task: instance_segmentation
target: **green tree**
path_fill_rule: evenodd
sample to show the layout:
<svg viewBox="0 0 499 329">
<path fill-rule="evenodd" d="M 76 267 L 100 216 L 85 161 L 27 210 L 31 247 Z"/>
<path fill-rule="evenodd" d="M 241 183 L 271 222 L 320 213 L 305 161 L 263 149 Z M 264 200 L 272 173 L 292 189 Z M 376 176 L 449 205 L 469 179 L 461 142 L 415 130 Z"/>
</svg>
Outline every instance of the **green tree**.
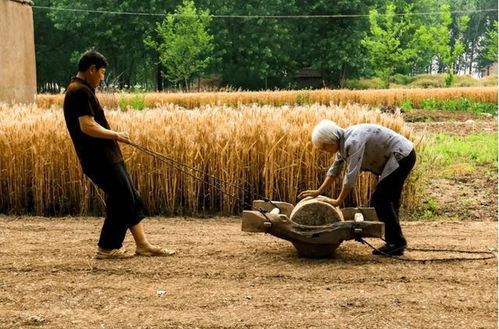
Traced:
<svg viewBox="0 0 499 329">
<path fill-rule="evenodd" d="M 174 14 L 167 14 L 162 22 L 158 23 L 155 30 L 158 36 L 159 41 L 154 40 L 150 35 L 144 41 L 146 45 L 158 51 L 160 61 L 166 70 L 164 74 L 167 79 L 177 84 L 183 83 L 186 90 L 190 90 L 190 85 L 192 78 L 196 75 L 201 76 L 204 72 L 212 60 L 213 44 L 213 36 L 207 31 L 211 20 L 208 10 L 197 10 L 192 0 L 184 0 L 182 4 L 176 8 Z"/>
<path fill-rule="evenodd" d="M 497 11 L 481 11 L 479 10 L 497 8 L 497 0 L 455 0 L 448 2 L 452 10 L 467 10 L 471 11 L 469 14 L 470 20 L 467 28 L 463 35 L 463 41 L 465 49 L 463 55 L 460 57 L 456 71 L 467 71 L 470 75 L 480 65 L 481 45 L 489 28 L 491 28 L 492 22 L 497 21 Z M 456 35 L 458 31 L 456 24 L 453 24 L 454 35 Z M 455 16 L 460 15 L 456 13 L 452 15 Z"/>
<path fill-rule="evenodd" d="M 369 14 L 370 30 L 370 34 L 361 41 L 361 44 L 368 50 L 370 62 L 372 64 L 375 75 L 381 78 L 385 88 L 389 88 L 390 79 L 397 69 L 406 65 L 415 56 L 416 52 L 414 48 L 408 43 L 404 44 L 403 41 L 413 25 L 410 21 L 409 6 L 405 8 L 405 15 L 401 16 L 397 19 L 395 11 L 396 7 L 393 3 L 389 3 L 383 16 L 379 15 L 376 9 L 370 10 Z"/>
<path fill-rule="evenodd" d="M 492 25 L 491 29 L 487 31 L 485 40 L 484 41 L 485 45 L 484 58 L 492 62 L 497 61 L 498 55 L 498 21 L 495 21 Z"/>
<path fill-rule="evenodd" d="M 293 1 L 285 0 L 247 0 L 243 2 L 237 1 L 215 0 L 201 0 L 200 3 L 218 15 L 226 17 L 216 17 L 216 24 L 212 24 L 215 48 L 214 52 L 220 60 L 213 67 L 213 73 L 221 75 L 223 83 L 238 88 L 251 89 L 286 88 L 293 69 L 293 57 L 295 53 L 295 40 L 291 26 L 300 22 L 287 19 L 280 19 L 260 16 L 289 15 L 294 14 L 295 6 Z"/>
<path fill-rule="evenodd" d="M 345 79 L 357 78 L 371 72 L 366 49 L 361 45 L 361 41 L 365 36 L 369 26 L 368 20 L 363 17 L 323 17 L 303 19 L 290 20 L 294 37 L 293 46 L 291 54 L 297 68 L 303 68 L 310 67 L 320 71 L 323 75 L 327 86 L 342 87 Z M 369 10 L 376 6 L 382 6 L 387 2 L 383 0 L 379 1 L 369 0 L 341 0 L 337 1 L 323 0 L 297 1 L 296 15 L 347 15 L 368 14 Z"/>
<path fill-rule="evenodd" d="M 462 37 L 462 39 L 465 49 L 463 54 L 458 59 L 455 66 L 456 72 L 467 72 L 471 74 L 475 71 L 477 67 L 480 67 L 483 48 L 483 41 L 486 36 L 486 32 L 492 27 L 492 23 L 498 19 L 498 14 L 497 10 L 491 12 L 490 9 L 497 8 L 497 0 L 446 0 L 446 3 L 451 6 L 451 11 L 471 11 L 467 14 L 470 18 L 468 26 Z M 459 13 L 453 13 L 452 35 L 452 39 L 459 34 L 458 19 L 456 18 L 462 14 Z M 488 11 L 480 11 L 486 9 Z"/>
<path fill-rule="evenodd" d="M 447 73 L 446 82 L 446 86 L 451 86 L 453 81 L 453 77 L 456 71 L 456 60 L 464 53 L 465 47 L 463 40 L 463 35 L 467 28 L 469 21 L 469 16 L 456 17 L 456 32 L 452 34 L 452 29 L 453 19 L 448 5 L 441 5 L 441 11 L 440 18 L 435 24 L 430 26 L 424 25 L 420 26 L 415 35 L 415 39 L 418 41 L 419 49 L 430 49 L 433 55 L 441 64 Z"/>
<path fill-rule="evenodd" d="M 69 0 L 38 0 L 37 5 L 63 9 L 68 8 L 74 8 L 82 11 L 48 10 L 34 7 L 35 17 L 35 34 L 40 36 L 37 40 L 37 60 L 42 73 L 38 82 L 53 82 L 56 77 L 58 83 L 67 84 L 70 75 L 75 73 L 78 56 L 84 51 L 94 46 L 106 56 L 110 64 L 106 77 L 106 81 L 119 87 L 147 84 L 148 88 L 152 88 L 154 83 L 160 83 L 159 66 L 155 66 L 156 55 L 153 50 L 143 46 L 142 39 L 155 28 L 155 23 L 161 21 L 162 16 L 126 15 L 96 12 L 92 11 L 159 13 L 174 9 L 174 3 L 157 0 L 110 0 L 103 2 L 99 0 L 74 1 Z M 51 65 L 49 61 L 57 61 L 57 68 Z M 59 72 L 51 73 L 50 70 Z"/>
<path fill-rule="evenodd" d="M 54 86 L 65 87 L 71 76 L 75 74 L 75 67 L 70 63 L 69 58 L 70 54 L 67 53 L 67 49 L 78 47 L 76 38 L 66 38 L 65 34 L 55 28 L 54 24 L 47 15 L 47 11 L 42 11 L 35 9 L 33 12 L 35 36 L 36 65 L 37 69 L 37 86 L 38 92 L 58 92 L 57 88 L 52 89 L 48 86 Z M 49 0 L 39 0 L 36 5 L 43 6 L 49 6 Z"/>
</svg>

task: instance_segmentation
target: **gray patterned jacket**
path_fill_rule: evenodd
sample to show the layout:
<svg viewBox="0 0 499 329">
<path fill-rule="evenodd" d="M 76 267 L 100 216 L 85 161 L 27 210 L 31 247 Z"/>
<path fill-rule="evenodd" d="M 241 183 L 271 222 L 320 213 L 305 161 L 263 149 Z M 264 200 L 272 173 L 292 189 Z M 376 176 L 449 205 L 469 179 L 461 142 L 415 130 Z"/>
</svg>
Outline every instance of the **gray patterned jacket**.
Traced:
<svg viewBox="0 0 499 329">
<path fill-rule="evenodd" d="M 342 185 L 349 188 L 353 188 L 356 182 L 358 175 L 361 170 L 368 171 L 380 176 L 379 182 L 399 167 L 398 161 L 409 155 L 413 148 L 413 143 L 401 135 L 388 128 L 374 124 L 357 124 L 346 129 L 339 142 L 339 147 L 335 161 L 328 171 L 326 175 L 336 177 L 340 174 L 345 162 L 347 162 L 347 167 Z"/>
</svg>

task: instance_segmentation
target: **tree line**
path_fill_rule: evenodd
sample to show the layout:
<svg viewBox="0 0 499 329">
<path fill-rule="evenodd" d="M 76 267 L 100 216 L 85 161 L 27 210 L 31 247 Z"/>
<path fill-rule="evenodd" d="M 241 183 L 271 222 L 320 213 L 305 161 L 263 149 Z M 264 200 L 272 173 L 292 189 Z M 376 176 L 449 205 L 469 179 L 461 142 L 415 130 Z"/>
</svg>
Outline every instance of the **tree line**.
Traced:
<svg viewBox="0 0 499 329">
<path fill-rule="evenodd" d="M 497 10 L 485 11 L 497 7 L 496 0 L 404 0 L 382 1 L 366 0 L 332 1 L 255 0 L 237 1 L 205 0 L 146 1 L 140 0 L 77 1 L 65 0 L 37 0 L 34 9 L 36 59 L 39 92 L 50 91 L 50 86 L 65 86 L 71 76 L 75 74 L 78 57 L 84 50 L 94 47 L 104 54 L 110 62 L 106 83 L 117 88 L 131 88 L 135 86 L 149 90 L 160 90 L 168 88 L 191 88 L 200 78 L 216 80 L 219 85 L 252 90 L 280 88 L 296 88 L 295 73 L 303 69 L 310 69 L 320 73 L 325 87 L 342 87 L 346 79 L 378 76 L 388 85 L 393 74 L 414 75 L 428 73 L 447 73 L 448 85 L 452 85 L 453 75 L 459 72 L 470 74 L 497 60 Z"/>
</svg>

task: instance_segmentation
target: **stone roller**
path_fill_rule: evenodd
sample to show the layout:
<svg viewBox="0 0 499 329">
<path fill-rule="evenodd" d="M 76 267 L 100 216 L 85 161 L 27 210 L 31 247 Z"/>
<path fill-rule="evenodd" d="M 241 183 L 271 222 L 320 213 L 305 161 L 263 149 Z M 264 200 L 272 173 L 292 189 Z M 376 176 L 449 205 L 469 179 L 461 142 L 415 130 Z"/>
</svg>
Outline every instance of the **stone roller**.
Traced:
<svg viewBox="0 0 499 329">
<path fill-rule="evenodd" d="M 296 205 L 290 215 L 290 222 L 306 226 L 311 226 L 315 227 L 340 222 L 344 220 L 341 210 L 337 207 L 332 206 L 332 205 L 314 198 L 305 198 Z M 291 241 L 298 253 L 302 257 L 324 257 L 332 254 L 338 248 L 341 243 L 321 244 L 305 243 L 297 241 Z"/>
<path fill-rule="evenodd" d="M 319 258 L 330 257 L 343 241 L 363 237 L 382 237 L 384 233 L 384 224 L 378 221 L 374 208 L 348 208 L 340 209 L 320 200 L 320 198 L 306 198 L 295 206 L 285 202 L 253 200 L 253 211 L 243 211 L 242 222 L 242 231 L 249 232 L 264 232 L 286 240 L 292 243 L 301 257 Z M 358 220 L 361 218 L 366 220 Z"/>
</svg>

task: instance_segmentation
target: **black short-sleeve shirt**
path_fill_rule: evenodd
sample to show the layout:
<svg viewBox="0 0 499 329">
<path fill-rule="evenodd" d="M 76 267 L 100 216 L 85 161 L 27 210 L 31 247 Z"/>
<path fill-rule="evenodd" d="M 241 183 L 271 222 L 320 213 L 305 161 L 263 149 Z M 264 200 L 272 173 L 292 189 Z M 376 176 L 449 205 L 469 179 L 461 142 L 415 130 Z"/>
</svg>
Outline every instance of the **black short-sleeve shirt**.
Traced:
<svg viewBox="0 0 499 329">
<path fill-rule="evenodd" d="M 80 116 L 93 116 L 95 121 L 105 128 L 110 129 L 103 110 L 95 94 L 95 90 L 82 79 L 74 77 L 69 84 L 65 95 L 63 108 L 66 125 L 72 140 L 83 170 L 86 173 L 95 171 L 114 164 L 123 161 L 122 153 L 116 141 L 112 140 L 92 137 L 82 132 L 80 128 L 79 119 Z"/>
</svg>

